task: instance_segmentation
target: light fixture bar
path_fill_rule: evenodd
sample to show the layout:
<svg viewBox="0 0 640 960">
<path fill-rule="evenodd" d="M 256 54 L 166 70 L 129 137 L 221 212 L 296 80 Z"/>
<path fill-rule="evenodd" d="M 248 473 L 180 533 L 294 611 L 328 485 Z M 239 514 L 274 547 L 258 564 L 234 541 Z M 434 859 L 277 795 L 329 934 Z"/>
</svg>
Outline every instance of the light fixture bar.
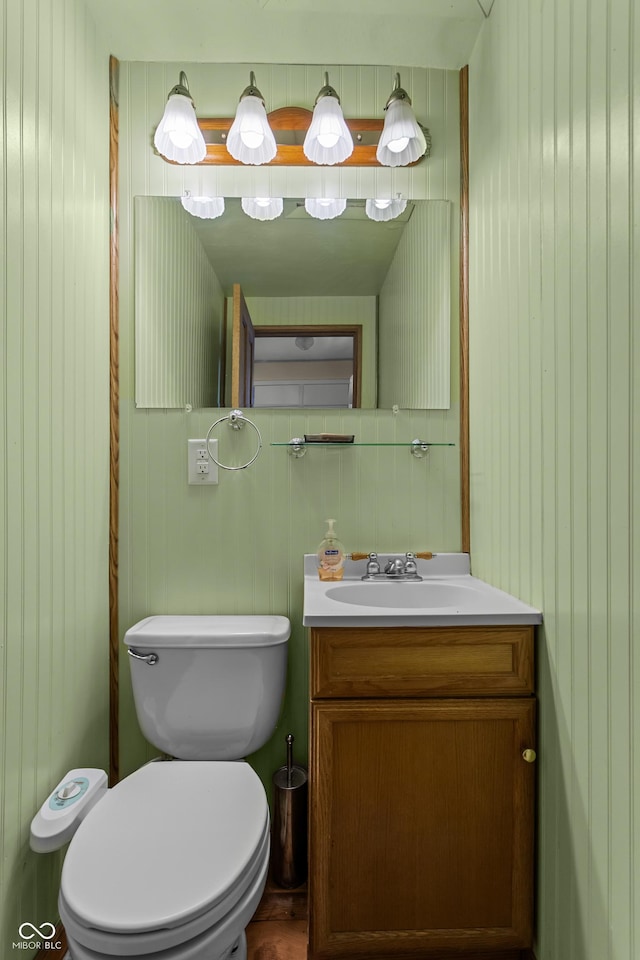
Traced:
<svg viewBox="0 0 640 960">
<path fill-rule="evenodd" d="M 303 141 L 312 119 L 312 111 L 301 107 L 282 107 L 268 114 L 268 121 L 276 139 L 277 151 L 275 158 L 269 162 L 268 166 L 316 166 L 304 156 Z M 354 149 L 351 155 L 338 166 L 360 166 L 382 167 L 376 157 L 377 145 L 384 126 L 383 118 L 346 119 L 346 123 L 353 136 Z M 203 133 L 206 145 L 206 154 L 200 165 L 243 165 L 231 157 L 224 142 L 234 118 L 198 118 L 199 125 Z M 424 158 L 419 158 L 411 166 Z M 213 139 L 220 142 L 207 142 Z M 424 156 L 430 155 L 428 149 Z M 428 147 L 431 141 L 427 138 Z"/>
</svg>

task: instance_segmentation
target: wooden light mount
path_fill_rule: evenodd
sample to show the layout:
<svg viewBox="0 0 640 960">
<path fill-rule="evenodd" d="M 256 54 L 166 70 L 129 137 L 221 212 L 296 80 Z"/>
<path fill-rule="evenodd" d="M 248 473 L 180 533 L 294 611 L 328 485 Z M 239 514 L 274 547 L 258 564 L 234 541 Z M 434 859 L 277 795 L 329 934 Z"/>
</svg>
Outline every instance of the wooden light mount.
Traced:
<svg viewBox="0 0 640 960">
<path fill-rule="evenodd" d="M 304 156 L 303 143 L 313 115 L 312 111 L 302 107 L 282 107 L 268 114 L 268 120 L 275 137 L 278 149 L 275 157 L 267 166 L 318 166 Z M 383 119 L 345 119 L 354 139 L 354 151 L 344 162 L 334 166 L 382 166 L 376 158 L 376 149 L 384 124 Z M 200 165 L 243 165 L 228 153 L 225 142 L 234 118 L 197 118 L 205 140 L 207 152 Z M 428 145 L 424 157 L 429 156 L 431 145 L 429 131 L 422 127 Z M 413 166 L 421 161 L 422 157 L 408 166 Z"/>
</svg>

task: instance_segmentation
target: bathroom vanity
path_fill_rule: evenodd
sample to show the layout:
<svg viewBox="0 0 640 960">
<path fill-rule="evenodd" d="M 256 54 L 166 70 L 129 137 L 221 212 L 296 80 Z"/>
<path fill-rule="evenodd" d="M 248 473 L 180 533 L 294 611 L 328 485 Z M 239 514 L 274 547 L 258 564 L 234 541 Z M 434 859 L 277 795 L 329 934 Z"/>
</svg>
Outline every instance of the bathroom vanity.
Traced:
<svg viewBox="0 0 640 960">
<path fill-rule="evenodd" d="M 305 622 L 310 628 L 311 660 L 309 958 L 463 957 L 475 960 L 516 960 L 531 945 L 533 907 L 535 752 L 534 634 L 539 612 L 463 573 L 425 574 L 425 589 L 419 584 L 370 584 L 369 604 L 338 600 L 340 587 L 354 587 L 349 596 L 360 596 L 360 570 L 353 564 L 345 581 L 330 588 L 337 611 L 321 605 L 312 569 L 305 581 Z M 449 570 L 446 559 L 425 571 Z M 471 594 L 486 587 L 484 602 Z M 494 611 L 480 609 L 486 600 Z M 401 591 L 385 598 L 384 590 Z"/>
</svg>

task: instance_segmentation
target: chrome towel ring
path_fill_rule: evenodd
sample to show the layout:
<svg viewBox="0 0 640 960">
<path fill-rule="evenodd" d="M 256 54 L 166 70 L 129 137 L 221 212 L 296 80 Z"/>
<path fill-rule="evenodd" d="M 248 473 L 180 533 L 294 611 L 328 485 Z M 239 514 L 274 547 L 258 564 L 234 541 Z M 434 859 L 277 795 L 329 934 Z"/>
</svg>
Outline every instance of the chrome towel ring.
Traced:
<svg viewBox="0 0 640 960">
<path fill-rule="evenodd" d="M 255 461 L 259 453 L 262 446 L 262 438 L 258 427 L 238 409 L 234 409 L 226 416 L 222 417 L 213 423 L 209 429 L 206 436 L 206 447 L 209 458 L 219 467 L 223 469 L 233 471 L 245 469 Z M 226 420 L 233 429 L 238 430 L 244 427 L 245 423 L 250 425 L 256 431 L 258 443 L 256 451 L 252 458 L 245 463 L 237 466 L 232 466 L 226 465 L 217 460 L 212 454 L 209 446 L 211 434 L 215 427 Z"/>
</svg>

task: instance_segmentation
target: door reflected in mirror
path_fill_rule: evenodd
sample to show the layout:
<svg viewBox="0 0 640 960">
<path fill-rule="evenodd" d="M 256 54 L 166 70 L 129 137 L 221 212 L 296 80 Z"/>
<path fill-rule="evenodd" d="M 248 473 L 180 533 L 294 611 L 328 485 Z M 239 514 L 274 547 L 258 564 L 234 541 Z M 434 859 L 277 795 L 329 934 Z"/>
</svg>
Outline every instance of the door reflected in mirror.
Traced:
<svg viewBox="0 0 640 960">
<path fill-rule="evenodd" d="M 253 382 L 253 407 L 290 407 L 353 408 L 359 406 L 357 385 L 359 370 L 353 370 L 357 355 L 354 345 L 354 336 L 337 334 L 334 328 L 313 328 L 313 334 L 305 327 L 293 327 L 283 335 L 272 335 L 273 328 L 257 328 L 254 355 Z"/>
<path fill-rule="evenodd" d="M 412 201 L 397 221 L 377 222 L 366 217 L 364 200 L 349 201 L 343 216 L 324 222 L 308 216 L 302 200 L 286 199 L 282 216 L 273 221 L 255 221 L 242 211 L 240 199 L 226 199 L 224 215 L 214 220 L 203 221 L 185 212 L 178 198 L 136 197 L 134 203 L 135 271 L 135 395 L 137 407 L 208 407 L 236 405 L 270 407 L 297 406 L 426 409 L 448 408 L 451 327 L 450 204 L 445 201 Z M 233 286 L 241 287 L 255 333 L 251 363 L 239 357 L 238 330 L 234 331 Z M 324 356 L 324 348 L 341 349 L 351 341 L 353 355 Z M 275 357 L 270 338 L 288 346 L 286 356 Z M 233 376 L 243 377 L 243 387 L 233 385 Z M 357 349 L 351 331 L 360 329 Z M 243 363 L 242 372 L 234 370 L 234 361 Z M 329 393 L 329 381 L 334 381 L 336 393 Z M 343 366 L 314 367 L 329 362 Z M 323 335 L 312 328 L 328 328 Z M 347 374 L 349 361 L 356 366 Z"/>
<path fill-rule="evenodd" d="M 314 326 L 293 327 L 255 327 L 252 407 L 268 407 L 358 408 L 360 404 L 362 327 Z"/>
</svg>

